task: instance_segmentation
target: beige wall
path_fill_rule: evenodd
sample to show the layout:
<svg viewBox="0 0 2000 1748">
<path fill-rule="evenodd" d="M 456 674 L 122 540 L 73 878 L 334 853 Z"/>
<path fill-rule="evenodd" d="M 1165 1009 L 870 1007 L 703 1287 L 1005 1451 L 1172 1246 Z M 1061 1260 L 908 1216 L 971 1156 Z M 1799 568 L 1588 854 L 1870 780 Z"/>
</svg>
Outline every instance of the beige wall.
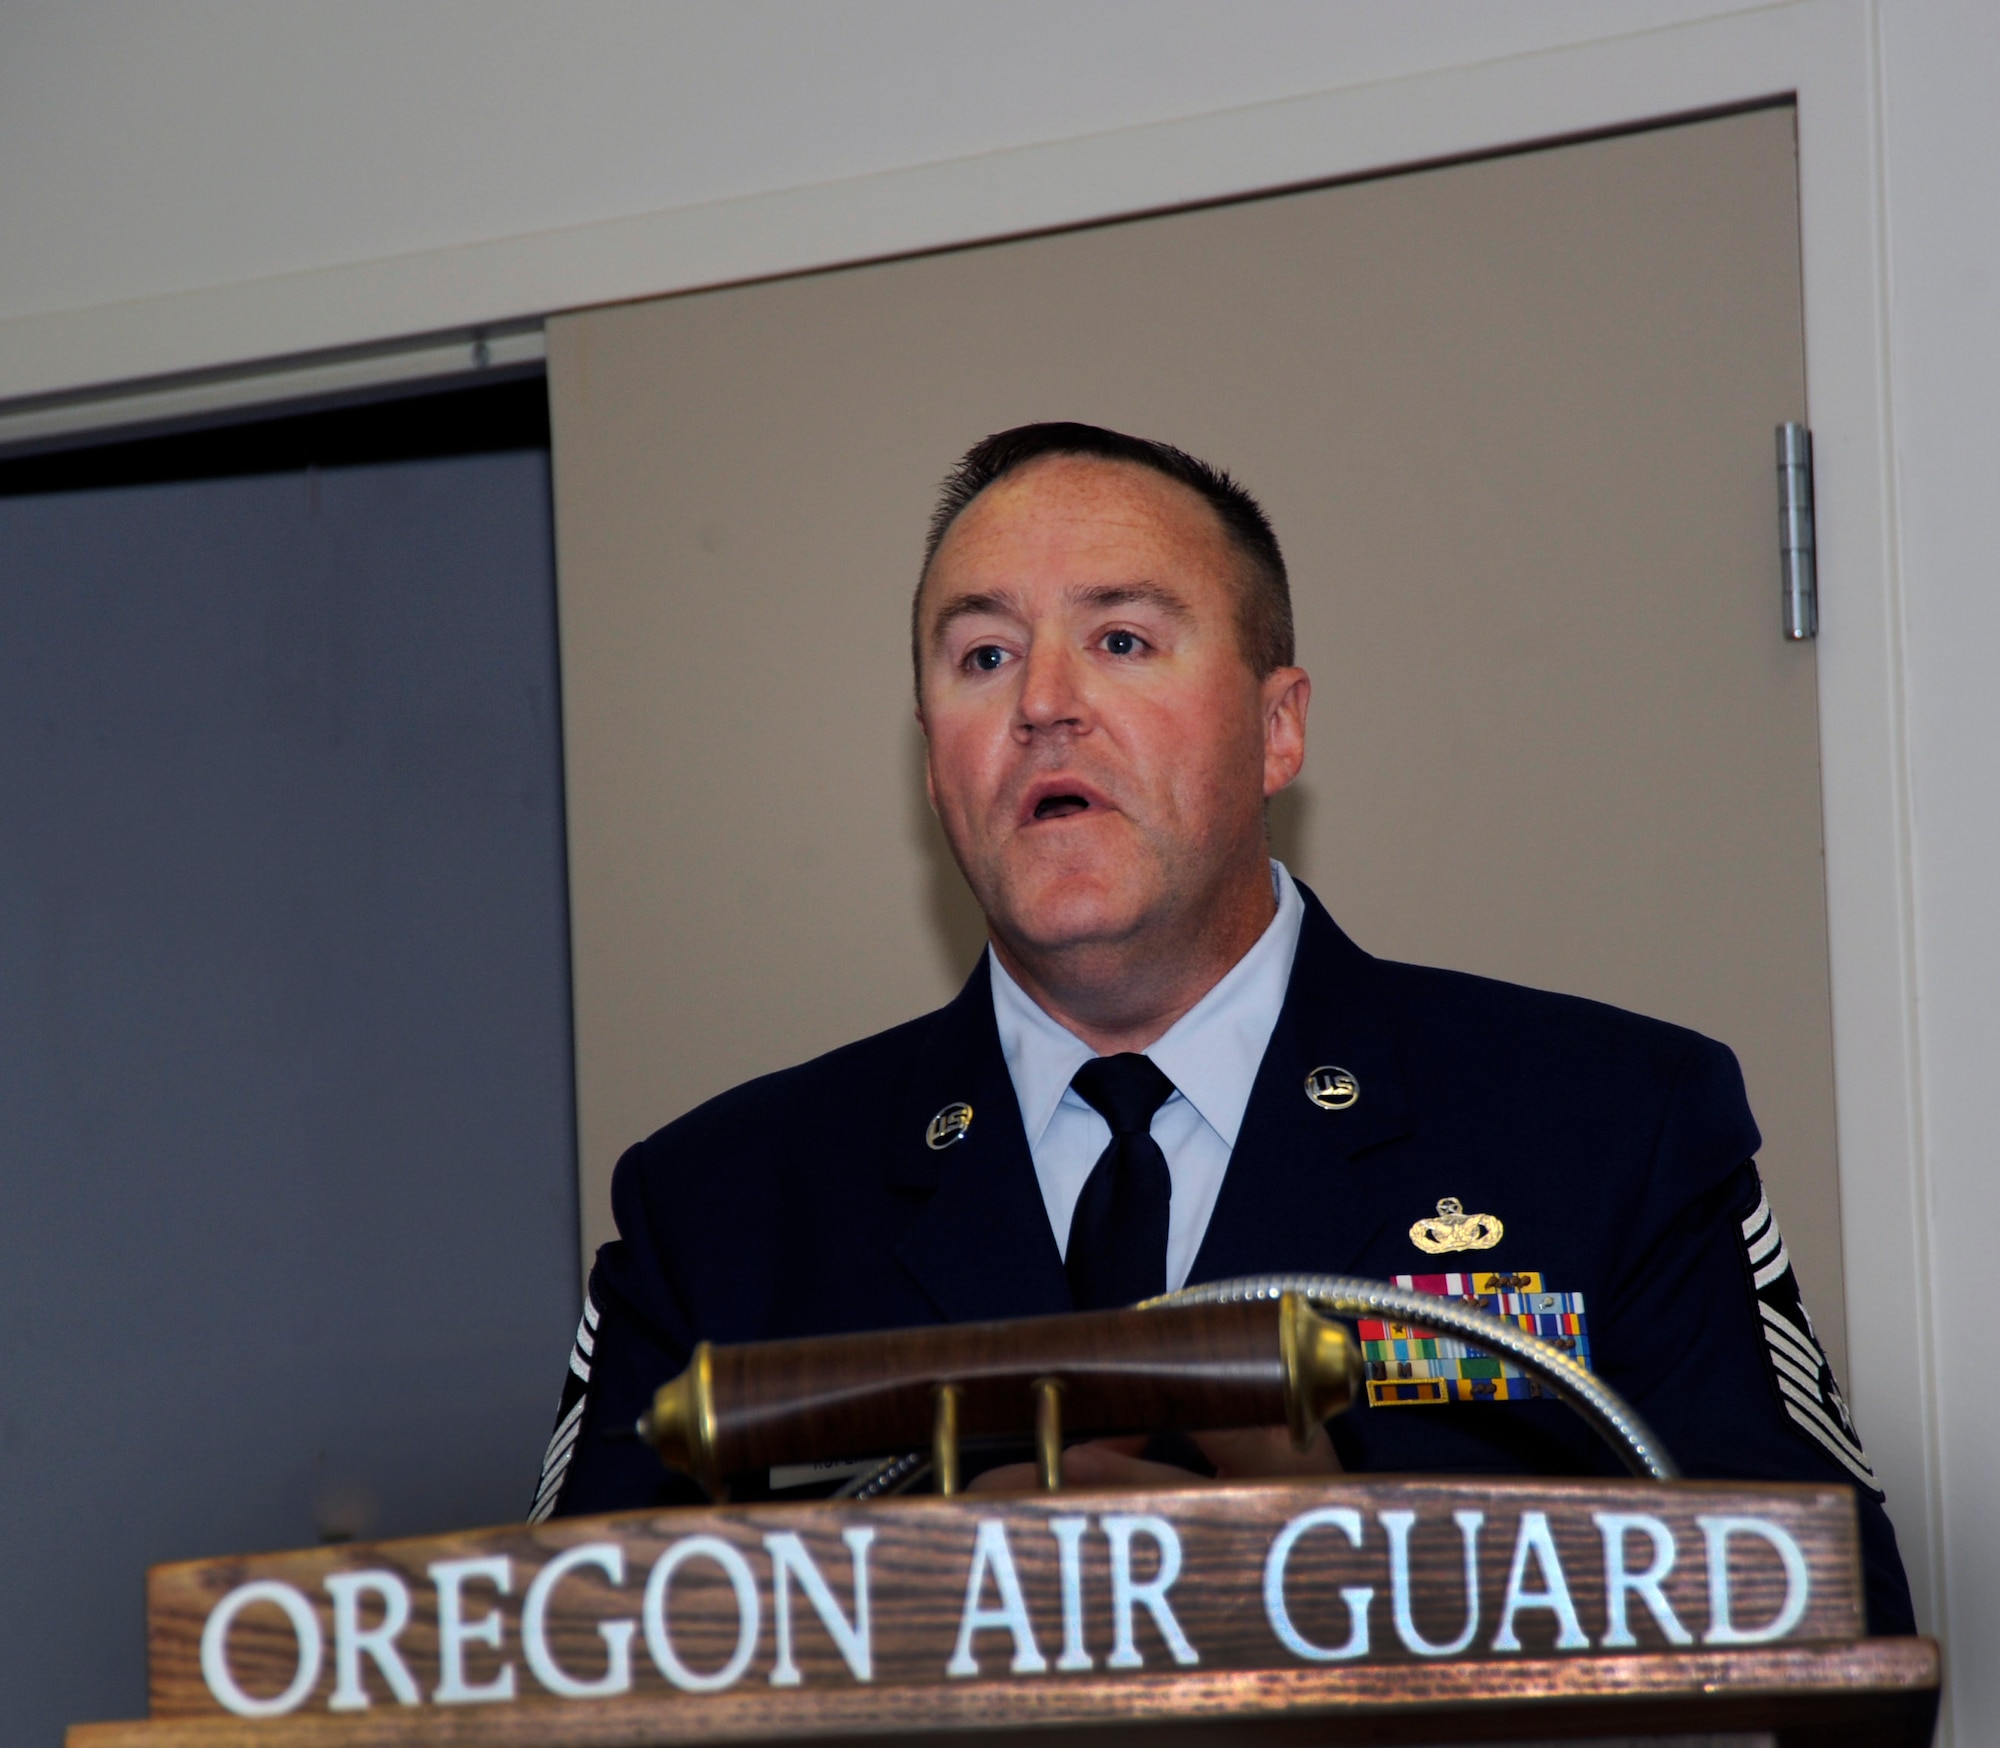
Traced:
<svg viewBox="0 0 2000 1748">
<path fill-rule="evenodd" d="M 1237 469 L 1269 505 L 1294 567 L 1303 660 L 1318 681 L 1308 773 L 1273 815 L 1280 851 L 1370 949 L 1589 994 L 1701 1027 L 1738 1047 L 1768 1139 L 1765 1163 L 1803 1277 L 1836 1351 L 1842 1330 L 1813 660 L 1776 629 L 1771 427 L 1803 413 L 1792 114 L 1778 111 L 1021 243 L 582 314 L 552 325 L 586 1243 L 608 1237 L 604 1183 L 618 1149 L 707 1095 L 945 1000 L 976 953 L 980 927 L 924 807 L 906 667 L 906 600 L 934 481 L 971 438 L 1030 417 L 1075 416 L 1164 436 Z"/>
</svg>

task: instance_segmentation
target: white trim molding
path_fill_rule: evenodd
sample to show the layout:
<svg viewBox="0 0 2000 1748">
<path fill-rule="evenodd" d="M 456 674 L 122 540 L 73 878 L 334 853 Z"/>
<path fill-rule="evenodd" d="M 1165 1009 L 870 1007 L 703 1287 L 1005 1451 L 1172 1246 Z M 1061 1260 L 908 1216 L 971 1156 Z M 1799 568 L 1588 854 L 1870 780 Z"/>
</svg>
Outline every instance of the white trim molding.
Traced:
<svg viewBox="0 0 2000 1748">
<path fill-rule="evenodd" d="M 1818 469 L 1821 737 L 1851 1398 L 1872 1459 L 1889 1492 L 1925 1625 L 1944 1620 L 1938 1411 L 1928 1275 L 1903 685 L 1903 623 L 1891 441 L 1881 128 L 1874 0 L 1796 0 L 1651 31 L 1190 118 L 734 199 L 118 305 L 0 321 L 0 400 L 51 396 L 98 384 L 164 376 L 538 319 L 555 312 L 972 243 L 1499 150 L 1792 95 L 1797 103 L 1808 390 Z"/>
<path fill-rule="evenodd" d="M 0 404 L 89 388 L 533 320 L 566 310 L 936 249 L 1499 149 L 1787 93 L 1825 0 L 1799 0 L 1793 5 L 1175 120 L 631 216 L 83 308 L 0 319 Z"/>
</svg>

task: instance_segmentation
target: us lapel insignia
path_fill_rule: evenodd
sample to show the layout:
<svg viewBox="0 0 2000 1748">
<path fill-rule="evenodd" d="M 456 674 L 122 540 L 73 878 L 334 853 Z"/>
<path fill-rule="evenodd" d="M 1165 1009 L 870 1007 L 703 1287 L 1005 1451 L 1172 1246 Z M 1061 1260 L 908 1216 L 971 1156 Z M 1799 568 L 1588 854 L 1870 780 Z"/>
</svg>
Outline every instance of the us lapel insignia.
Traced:
<svg viewBox="0 0 2000 1748">
<path fill-rule="evenodd" d="M 1436 1215 L 1417 1220 L 1409 1230 L 1409 1237 L 1419 1249 L 1429 1254 L 1488 1249 L 1498 1244 L 1504 1234 L 1504 1223 L 1496 1216 L 1485 1214 L 1466 1215 L 1460 1199 L 1446 1196 L 1438 1202 Z"/>
<path fill-rule="evenodd" d="M 926 1145 L 936 1152 L 949 1147 L 964 1137 L 972 1122 L 973 1110 L 970 1104 L 960 1101 L 947 1104 L 930 1120 L 925 1133 Z"/>
<path fill-rule="evenodd" d="M 1305 1079 L 1305 1094 L 1311 1102 L 1323 1109 L 1335 1111 L 1347 1109 L 1358 1101 L 1359 1087 L 1357 1078 L 1345 1068 L 1329 1065 L 1314 1068 Z"/>
</svg>

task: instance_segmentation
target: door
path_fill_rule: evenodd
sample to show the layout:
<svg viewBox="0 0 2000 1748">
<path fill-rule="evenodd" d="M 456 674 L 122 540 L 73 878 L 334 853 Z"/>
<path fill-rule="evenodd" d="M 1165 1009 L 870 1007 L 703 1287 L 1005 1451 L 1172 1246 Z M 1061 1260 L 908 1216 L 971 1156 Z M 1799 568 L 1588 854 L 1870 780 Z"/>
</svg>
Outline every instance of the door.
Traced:
<svg viewBox="0 0 2000 1748">
<path fill-rule="evenodd" d="M 585 1253 L 609 1235 L 607 1176 L 621 1147 L 719 1090 L 942 1003 L 978 952 L 981 925 L 924 807 L 908 670 L 908 604 L 935 482 L 978 436 L 1031 419 L 1078 418 L 1169 440 L 1236 472 L 1269 508 L 1292 569 L 1302 661 L 1316 680 L 1307 771 L 1273 814 L 1278 851 L 1368 950 L 1583 994 L 1699 1028 L 1738 1050 L 1766 1141 L 1762 1162 L 1799 1271 L 1838 1365 L 1844 1351 L 1813 650 L 1779 634 L 1772 428 L 1804 408 L 1793 111 L 1783 108 L 1050 236 L 572 315 L 551 325 Z"/>
<path fill-rule="evenodd" d="M 141 1714 L 148 1698 L 144 1571 L 153 1562 L 499 1521 L 525 1512 L 558 1386 L 549 1350 L 575 1309 L 557 667 L 542 386 L 531 381 L 0 463 L 0 1341 L 6 1393 L 0 1408 L 0 1740 L 54 1748 L 72 1718 Z"/>
</svg>

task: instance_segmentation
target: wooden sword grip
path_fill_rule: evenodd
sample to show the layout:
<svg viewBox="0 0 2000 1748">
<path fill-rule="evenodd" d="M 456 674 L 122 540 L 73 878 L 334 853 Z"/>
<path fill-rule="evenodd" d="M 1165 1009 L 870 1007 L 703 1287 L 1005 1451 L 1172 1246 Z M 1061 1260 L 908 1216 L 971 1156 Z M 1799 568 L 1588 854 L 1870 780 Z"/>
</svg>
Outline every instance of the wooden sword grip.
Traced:
<svg viewBox="0 0 2000 1748">
<path fill-rule="evenodd" d="M 1059 1387 L 1061 1433 L 1087 1436 L 1169 1429 L 1195 1431 L 1285 1424 L 1302 1446 L 1320 1422 L 1350 1405 L 1361 1377 L 1358 1348 L 1342 1327 L 1319 1317 L 1293 1294 L 1278 1300 L 1120 1310 L 727 1346 L 700 1345 L 686 1371 L 660 1389 L 639 1430 L 669 1465 L 693 1475 L 713 1493 L 728 1476 L 778 1464 L 923 1449 L 937 1436 L 939 1388 L 953 1390 L 955 1437 L 1049 1435 L 1050 1381 Z"/>
</svg>

